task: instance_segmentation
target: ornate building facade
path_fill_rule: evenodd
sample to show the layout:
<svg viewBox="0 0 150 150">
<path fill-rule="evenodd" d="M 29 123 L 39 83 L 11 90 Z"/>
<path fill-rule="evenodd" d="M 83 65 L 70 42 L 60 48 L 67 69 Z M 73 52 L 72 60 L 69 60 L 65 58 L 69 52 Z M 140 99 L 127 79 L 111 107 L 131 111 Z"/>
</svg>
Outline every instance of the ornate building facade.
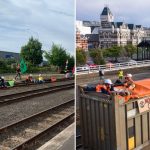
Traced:
<svg viewBox="0 0 150 150">
<path fill-rule="evenodd" d="M 122 22 L 114 22 L 114 17 L 112 13 L 108 7 L 106 5 L 103 10 L 100 16 L 101 24 L 101 25 L 99 28 L 99 41 L 100 45 L 98 45 L 102 48 L 107 48 L 111 47 L 115 45 L 120 46 L 124 46 L 128 44 L 136 45 L 142 41 L 143 37 L 147 36 L 146 35 L 144 28 L 140 25 L 129 24 Z"/>
<path fill-rule="evenodd" d="M 84 36 L 86 35 L 81 34 L 79 30 L 77 28 L 76 30 L 76 47 L 77 49 L 81 49 L 85 51 L 89 50 L 88 49 L 88 42 L 87 37 Z"/>
</svg>

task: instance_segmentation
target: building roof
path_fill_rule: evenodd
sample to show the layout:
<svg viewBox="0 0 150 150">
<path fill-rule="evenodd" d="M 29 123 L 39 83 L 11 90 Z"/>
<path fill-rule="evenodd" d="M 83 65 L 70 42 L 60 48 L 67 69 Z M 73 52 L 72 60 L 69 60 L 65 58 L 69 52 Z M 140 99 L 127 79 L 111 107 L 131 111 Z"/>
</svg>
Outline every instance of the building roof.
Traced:
<svg viewBox="0 0 150 150">
<path fill-rule="evenodd" d="M 93 42 L 99 42 L 99 34 L 86 34 L 85 36 L 87 37 L 88 41 Z"/>
<path fill-rule="evenodd" d="M 122 27 L 123 23 L 124 22 L 112 22 L 112 26 L 113 24 L 115 28 L 120 28 L 121 25 Z"/>
<path fill-rule="evenodd" d="M 150 47 L 150 40 L 144 40 L 137 45 L 139 47 Z"/>
<path fill-rule="evenodd" d="M 107 15 L 112 14 L 109 8 L 107 6 L 105 7 L 104 8 L 102 12 L 101 15 Z"/>
<path fill-rule="evenodd" d="M 136 25 L 136 28 L 142 28 L 142 25 Z"/>
<path fill-rule="evenodd" d="M 127 24 L 129 29 L 133 30 L 135 26 L 134 24 Z"/>
</svg>

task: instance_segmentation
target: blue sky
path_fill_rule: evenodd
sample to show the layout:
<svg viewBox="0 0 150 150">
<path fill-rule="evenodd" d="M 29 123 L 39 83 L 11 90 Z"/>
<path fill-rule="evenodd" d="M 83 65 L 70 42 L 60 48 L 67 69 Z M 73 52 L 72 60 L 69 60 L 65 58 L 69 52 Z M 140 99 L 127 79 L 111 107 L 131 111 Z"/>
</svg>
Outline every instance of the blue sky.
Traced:
<svg viewBox="0 0 150 150">
<path fill-rule="evenodd" d="M 86 20 L 99 21 L 101 11 L 107 3 L 111 11 L 115 17 L 115 21 L 123 21 L 127 23 L 141 24 L 142 25 L 148 27 L 150 27 L 150 1 L 148 0 L 77 0 L 77 2 L 76 6 L 77 6 L 76 10 L 77 16 L 77 20 Z"/>
<path fill-rule="evenodd" d="M 53 0 L 55 1 L 49 0 L 0 0 L 0 50 L 4 50 L 8 51 L 19 52 L 22 45 L 25 45 L 28 41 L 29 37 L 33 36 L 34 38 L 38 38 L 41 43 L 42 41 L 43 47 L 41 47 L 45 50 L 49 50 L 51 48 L 52 42 L 56 43 L 57 44 L 61 44 L 64 48 L 68 50 L 68 52 L 73 54 L 74 48 L 74 21 L 75 17 L 74 12 L 74 1 L 72 0 Z"/>
</svg>

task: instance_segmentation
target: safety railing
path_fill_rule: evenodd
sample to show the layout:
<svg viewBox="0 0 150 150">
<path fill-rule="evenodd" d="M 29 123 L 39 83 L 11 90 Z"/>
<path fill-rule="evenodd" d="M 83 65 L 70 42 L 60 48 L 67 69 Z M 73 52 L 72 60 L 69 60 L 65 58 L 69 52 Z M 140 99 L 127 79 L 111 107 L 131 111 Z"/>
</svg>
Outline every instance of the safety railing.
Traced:
<svg viewBox="0 0 150 150">
<path fill-rule="evenodd" d="M 102 69 L 107 72 L 108 71 L 112 71 L 121 69 L 125 69 L 139 67 L 150 66 L 150 60 L 146 60 L 142 61 L 136 61 L 132 62 L 116 63 L 110 63 L 103 65 L 90 66 L 78 67 L 76 67 L 76 75 L 86 74 L 95 73 L 96 73 L 100 70 L 98 69 Z"/>
</svg>

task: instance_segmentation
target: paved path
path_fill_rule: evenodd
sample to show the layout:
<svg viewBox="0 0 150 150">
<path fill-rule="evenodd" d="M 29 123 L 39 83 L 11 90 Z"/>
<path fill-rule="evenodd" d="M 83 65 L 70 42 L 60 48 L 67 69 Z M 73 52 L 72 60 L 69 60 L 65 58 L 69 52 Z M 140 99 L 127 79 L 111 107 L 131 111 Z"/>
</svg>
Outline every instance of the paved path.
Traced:
<svg viewBox="0 0 150 150">
<path fill-rule="evenodd" d="M 38 149 L 36 150 L 74 150 L 74 140 L 75 124 L 73 123 L 60 133 L 57 135 L 52 139 L 46 143 Z"/>
</svg>

